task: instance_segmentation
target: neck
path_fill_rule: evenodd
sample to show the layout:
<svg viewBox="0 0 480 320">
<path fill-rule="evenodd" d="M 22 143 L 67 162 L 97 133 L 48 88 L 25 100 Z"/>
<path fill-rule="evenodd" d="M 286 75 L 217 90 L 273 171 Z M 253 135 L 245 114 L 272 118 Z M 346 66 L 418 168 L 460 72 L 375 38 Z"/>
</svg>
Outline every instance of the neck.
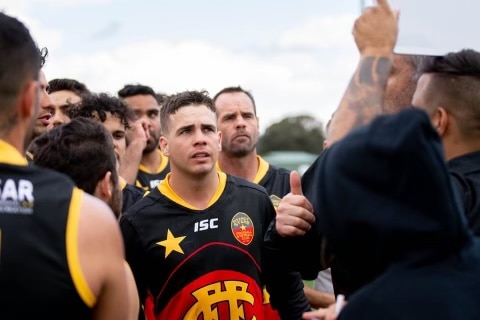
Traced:
<svg viewBox="0 0 480 320">
<path fill-rule="evenodd" d="M 169 183 L 174 192 L 186 202 L 200 209 L 204 209 L 207 208 L 210 201 L 218 188 L 219 183 L 219 179 L 217 171 L 213 170 L 207 174 L 200 176 L 185 175 L 175 170 L 171 170 Z"/>
<path fill-rule="evenodd" d="M 218 163 L 222 171 L 235 176 L 240 177 L 249 181 L 253 181 L 257 174 L 259 165 L 257 157 L 256 151 L 254 151 L 243 157 L 239 157 L 231 156 L 224 152 L 220 152 L 218 160 Z"/>
<path fill-rule="evenodd" d="M 6 142 L 14 147 L 23 155 L 25 155 L 25 135 L 20 132 L 16 129 L 15 128 L 7 132 L 0 132 L 0 140 L 2 140 Z"/>
<path fill-rule="evenodd" d="M 480 142 L 474 141 L 470 142 L 464 142 L 448 143 L 444 143 L 445 158 L 448 161 L 457 157 L 465 155 L 473 152 L 480 151 Z"/>
<path fill-rule="evenodd" d="M 149 153 L 145 154 L 142 155 L 141 164 L 146 167 L 149 171 L 154 172 L 156 171 L 161 164 L 162 160 L 162 159 L 158 151 L 155 148 L 155 150 Z"/>
</svg>

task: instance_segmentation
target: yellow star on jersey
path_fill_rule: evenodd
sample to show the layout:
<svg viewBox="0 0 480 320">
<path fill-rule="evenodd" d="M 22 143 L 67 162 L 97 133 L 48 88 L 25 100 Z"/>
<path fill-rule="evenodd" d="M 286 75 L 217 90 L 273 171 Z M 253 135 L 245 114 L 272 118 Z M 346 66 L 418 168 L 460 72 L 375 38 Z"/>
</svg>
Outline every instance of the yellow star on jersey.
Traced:
<svg viewBox="0 0 480 320">
<path fill-rule="evenodd" d="M 156 243 L 157 245 L 164 246 L 165 248 L 165 258 L 167 258 L 172 251 L 175 251 L 184 254 L 183 250 L 180 246 L 180 242 L 182 242 L 186 236 L 176 237 L 174 237 L 174 236 L 170 230 L 171 229 L 168 229 L 167 234 L 167 239 Z"/>
</svg>

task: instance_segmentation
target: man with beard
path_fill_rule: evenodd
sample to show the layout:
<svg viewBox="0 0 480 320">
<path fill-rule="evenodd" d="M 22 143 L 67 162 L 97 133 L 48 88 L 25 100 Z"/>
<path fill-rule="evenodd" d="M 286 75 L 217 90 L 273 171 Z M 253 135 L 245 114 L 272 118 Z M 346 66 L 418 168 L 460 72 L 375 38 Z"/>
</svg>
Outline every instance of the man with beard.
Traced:
<svg viewBox="0 0 480 320">
<path fill-rule="evenodd" d="M 160 110 L 162 101 L 159 101 L 159 97 L 152 88 L 142 85 L 127 85 L 118 92 L 118 96 L 124 100 L 133 110 L 137 119 L 132 130 L 127 137 L 127 141 L 128 145 L 126 155 L 121 163 L 120 172 L 123 178 L 129 183 L 133 183 L 147 190 L 154 189 L 170 170 L 169 165 L 168 158 L 163 155 L 158 147 L 160 134 L 161 130 L 160 125 Z"/>
<path fill-rule="evenodd" d="M 257 117 L 255 101 L 251 93 L 238 86 L 236 87 L 227 87 L 218 92 L 213 98 L 215 105 L 217 117 L 217 123 L 219 130 L 222 134 L 222 145 L 217 164 L 219 170 L 242 178 L 260 185 L 266 189 L 276 209 L 282 197 L 290 192 L 289 176 L 290 172 L 285 169 L 272 166 L 256 153 L 256 148 L 259 137 L 259 122 Z M 265 302 L 265 312 L 269 319 L 279 319 L 278 315 L 270 306 L 268 293 L 264 290 Z M 320 306 L 326 306 L 334 301 L 333 295 L 324 294 L 319 292 L 320 298 Z M 316 294 L 307 288 L 309 296 Z M 300 281 L 300 276 L 291 274 L 295 277 Z"/>
<path fill-rule="evenodd" d="M 26 146 L 29 142 L 40 111 L 42 84 L 39 80 L 41 58 L 38 49 L 27 28 L 18 20 L 0 12 L 0 95 L 0 264 L 0 318 L 5 319 L 30 319 L 35 318 L 58 319 L 126 319 L 132 305 L 129 301 L 122 242 L 118 224 L 111 210 L 101 201 L 77 188 L 69 178 L 52 170 L 28 165 L 24 155 Z"/>
</svg>

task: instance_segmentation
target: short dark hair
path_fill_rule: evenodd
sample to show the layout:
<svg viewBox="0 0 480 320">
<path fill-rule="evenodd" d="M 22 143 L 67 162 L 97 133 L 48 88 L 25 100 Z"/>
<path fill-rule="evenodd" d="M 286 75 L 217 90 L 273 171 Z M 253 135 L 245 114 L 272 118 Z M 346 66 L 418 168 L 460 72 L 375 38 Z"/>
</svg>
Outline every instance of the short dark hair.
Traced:
<svg viewBox="0 0 480 320">
<path fill-rule="evenodd" d="M 425 62 L 422 68 L 422 73 L 431 75 L 425 98 L 429 105 L 430 109 L 441 106 L 454 116 L 458 122 L 460 132 L 464 138 L 470 138 L 477 139 L 480 135 L 480 53 L 470 49 L 465 49 L 458 52 L 450 53 L 444 56 L 440 56 L 432 58 Z"/>
<path fill-rule="evenodd" d="M 29 31 L 22 22 L 0 11 L 0 129 L 7 130 L 17 123 L 17 119 L 14 110 L 14 103 L 20 93 L 25 82 L 29 80 L 37 80 L 42 62 L 40 52 Z"/>
<path fill-rule="evenodd" d="M 68 123 L 58 126 L 36 138 L 32 143 L 35 150 L 34 163 L 40 166 L 50 168 L 70 176 L 77 186 L 90 194 L 94 194 L 97 184 L 105 175 L 109 170 L 111 173 L 111 179 L 114 185 L 118 185 L 118 174 L 116 166 L 117 161 L 111 136 L 107 130 L 100 124 L 90 119 L 82 118 L 77 118 Z"/>
<path fill-rule="evenodd" d="M 221 94 L 228 93 L 233 93 L 240 92 L 245 94 L 249 97 L 252 102 L 254 110 L 254 114 L 256 115 L 256 106 L 255 101 L 253 96 L 250 91 L 245 90 L 240 86 L 232 86 L 230 87 L 226 87 L 221 90 L 216 94 L 215 94 L 213 98 L 213 102 L 215 103 L 217 99 Z"/>
<path fill-rule="evenodd" d="M 160 117 L 161 127 L 163 132 L 168 132 L 169 128 L 169 116 L 176 113 L 181 107 L 192 105 L 204 105 L 214 113 L 216 113 L 216 111 L 213 100 L 209 96 L 207 91 L 203 90 L 201 91 L 185 91 L 169 96 L 165 103 L 160 111 Z"/>
<path fill-rule="evenodd" d="M 79 81 L 74 79 L 64 78 L 56 78 L 58 79 L 53 79 L 49 81 L 49 88 L 48 92 L 49 94 L 55 92 L 65 90 L 74 92 L 77 96 L 83 97 L 83 96 L 91 93 L 90 91 L 85 84 Z"/>
<path fill-rule="evenodd" d="M 155 95 L 156 100 L 159 105 L 163 105 L 168 98 L 168 95 L 166 94 L 157 92 Z"/>
<path fill-rule="evenodd" d="M 150 87 L 145 85 L 137 84 L 128 84 L 118 91 L 118 96 L 123 99 L 134 96 L 139 95 L 150 95 L 154 97 L 157 102 L 157 104 L 161 105 L 163 103 L 155 91 Z"/>
<path fill-rule="evenodd" d="M 81 102 L 72 106 L 69 111 L 69 117 L 72 119 L 80 117 L 90 118 L 94 118 L 98 117 L 101 122 L 105 121 L 107 117 L 106 111 L 107 112 L 120 119 L 126 130 L 131 128 L 131 124 L 134 120 L 134 116 L 133 111 L 129 108 L 125 102 L 118 98 L 105 93 L 92 93 L 83 97 Z"/>
</svg>

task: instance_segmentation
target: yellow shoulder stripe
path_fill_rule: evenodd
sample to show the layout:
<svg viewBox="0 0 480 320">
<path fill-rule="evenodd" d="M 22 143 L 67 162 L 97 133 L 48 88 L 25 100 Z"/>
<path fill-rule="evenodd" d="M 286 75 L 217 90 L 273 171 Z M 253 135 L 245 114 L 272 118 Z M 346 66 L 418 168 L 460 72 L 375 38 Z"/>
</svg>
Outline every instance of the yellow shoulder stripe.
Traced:
<svg viewBox="0 0 480 320">
<path fill-rule="evenodd" d="M 71 277 L 77 291 L 79 295 L 86 305 L 91 308 L 96 304 L 96 298 L 89 286 L 81 269 L 81 268 L 78 250 L 78 232 L 81 202 L 84 192 L 77 188 L 74 188 L 72 194 L 69 210 L 66 232 L 66 239 L 67 261 Z"/>
</svg>

